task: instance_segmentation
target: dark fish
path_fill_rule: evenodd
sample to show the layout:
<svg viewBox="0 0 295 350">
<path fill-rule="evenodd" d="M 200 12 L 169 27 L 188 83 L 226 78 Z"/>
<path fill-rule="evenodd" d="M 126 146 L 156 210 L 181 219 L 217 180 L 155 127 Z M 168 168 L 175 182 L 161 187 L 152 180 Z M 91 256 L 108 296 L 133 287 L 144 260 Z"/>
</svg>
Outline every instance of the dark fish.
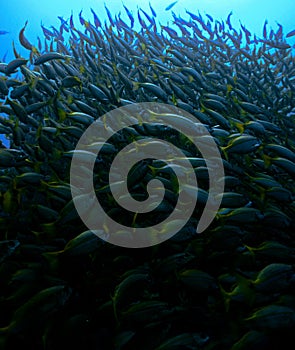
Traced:
<svg viewBox="0 0 295 350">
<path fill-rule="evenodd" d="M 149 1 L 149 5 L 151 12 L 154 17 L 158 16 L 157 15 L 153 8 L 152 7 L 150 2 Z"/>
<path fill-rule="evenodd" d="M 83 33 L 79 30 L 78 29 L 74 29 L 75 32 L 77 32 L 81 40 L 81 41 L 85 41 L 85 42 L 89 43 L 89 44 L 94 46 L 95 44 L 95 43 L 90 37 Z"/>
<path fill-rule="evenodd" d="M 94 10 L 91 8 L 91 11 L 93 15 L 94 19 L 94 24 L 96 28 L 100 27 L 102 26 L 101 22 L 98 17 Z"/>
<path fill-rule="evenodd" d="M 267 27 L 266 29 L 268 22 L 266 19 L 263 27 L 263 38 L 266 39 L 267 39 Z"/>
<path fill-rule="evenodd" d="M 176 1 L 172 3 L 165 8 L 165 11 L 169 11 L 171 9 L 176 5 L 178 1 Z"/>
<path fill-rule="evenodd" d="M 61 22 L 62 25 L 68 26 L 68 24 L 66 20 L 64 20 L 62 16 L 58 16 L 58 18 Z"/>
<path fill-rule="evenodd" d="M 4 30 L 0 30 L 0 35 L 4 35 L 9 33 L 9 32 Z"/>
<path fill-rule="evenodd" d="M 156 25 L 154 18 L 151 18 L 144 10 L 140 9 L 141 11 L 145 16 L 150 23 L 152 25 Z"/>
<path fill-rule="evenodd" d="M 186 13 L 190 15 L 191 19 L 196 20 L 194 21 L 199 21 L 200 20 L 198 16 L 191 12 L 187 10 L 186 9 Z"/>
<path fill-rule="evenodd" d="M 295 30 L 293 30 L 289 32 L 286 36 L 288 38 L 294 36 L 295 36 Z"/>
<path fill-rule="evenodd" d="M 73 15 L 74 14 L 71 14 L 69 22 L 70 24 L 70 28 L 73 29 L 74 29 Z"/>
<path fill-rule="evenodd" d="M 22 46 L 28 50 L 32 50 L 33 48 L 33 46 L 28 40 L 25 36 L 24 33 L 26 27 L 28 23 L 28 21 L 26 21 L 24 26 L 21 30 L 19 34 L 19 40 Z"/>
<path fill-rule="evenodd" d="M 132 14 L 129 10 L 124 4 L 123 6 L 129 18 L 131 24 L 131 28 L 133 28 L 134 24 L 134 18 Z"/>
<path fill-rule="evenodd" d="M 189 31 L 180 23 L 177 21 L 175 21 L 175 23 L 179 28 L 181 31 L 183 36 L 187 36 L 189 37 L 191 35 Z"/>
<path fill-rule="evenodd" d="M 226 20 L 226 24 L 227 24 L 230 30 L 232 30 L 233 29 L 230 21 L 230 17 L 232 16 L 233 12 L 231 11 L 228 16 Z"/>
<path fill-rule="evenodd" d="M 15 100 L 10 100 L 12 99 L 7 98 L 7 101 L 10 106 L 14 112 L 15 114 L 19 119 L 22 123 L 26 124 L 28 120 L 27 118 L 28 116 L 26 111 L 22 105 L 22 104 Z"/>
<path fill-rule="evenodd" d="M 26 59 L 22 58 L 18 58 L 8 63 L 6 67 L 5 72 L 8 76 L 9 75 L 15 72 L 17 68 L 18 68 L 23 65 L 24 65 L 29 61 Z"/>
<path fill-rule="evenodd" d="M 263 40 L 261 39 L 260 41 L 268 45 L 269 47 L 273 48 L 284 49 L 288 49 L 292 47 L 288 44 L 284 42 L 277 42 L 269 40 Z"/>
<path fill-rule="evenodd" d="M 147 29 L 147 26 L 143 19 L 141 18 L 140 14 L 139 10 L 140 12 L 140 9 L 138 9 L 137 14 L 138 19 L 140 24 L 142 28 Z"/>
<path fill-rule="evenodd" d="M 211 22 L 213 22 L 214 21 L 212 16 L 208 14 L 206 14 L 206 15 L 210 21 Z"/>
<path fill-rule="evenodd" d="M 34 61 L 34 65 L 38 65 L 43 64 L 49 61 L 54 60 L 66 59 L 67 57 L 57 52 L 49 52 L 51 53 L 46 53 L 40 56 Z"/>
<path fill-rule="evenodd" d="M 46 289 L 44 289 L 35 294 L 24 303 L 19 306 L 15 311 L 13 318 L 10 324 L 6 327 L 0 329 L 0 334 L 15 334 L 22 330 L 28 329 L 29 324 L 37 321 L 38 319 L 46 317 L 60 306 L 65 304 L 68 300 L 72 292 L 71 289 L 64 285 L 59 284 Z"/>
<path fill-rule="evenodd" d="M 108 98 L 104 92 L 98 87 L 90 83 L 89 86 L 89 88 L 94 97 L 98 99 L 99 101 L 106 102 L 108 101 Z"/>
<path fill-rule="evenodd" d="M 14 252 L 20 244 L 20 242 L 16 240 L 2 240 L 0 243 L 0 263 L 1 263 L 8 257 L 14 253 Z M 0 152 L 0 158 L 2 154 Z"/>
<path fill-rule="evenodd" d="M 166 31 L 169 35 L 170 37 L 175 38 L 178 36 L 177 32 L 173 29 L 169 28 L 171 27 L 165 26 L 161 26 L 162 29 Z"/>
<path fill-rule="evenodd" d="M 82 9 L 79 13 L 79 20 L 81 25 L 84 26 L 85 24 L 85 20 L 82 16 L 82 11 L 83 11 Z"/>
<path fill-rule="evenodd" d="M 110 12 L 105 3 L 104 4 L 105 9 L 107 13 L 107 15 L 110 23 L 114 28 L 115 24 L 114 21 Z"/>
<path fill-rule="evenodd" d="M 69 76 L 62 79 L 62 86 L 68 88 L 68 87 L 79 86 L 80 88 L 82 87 L 82 83 L 81 81 L 78 77 L 74 76 Z"/>
<path fill-rule="evenodd" d="M 17 87 L 16 87 L 11 91 L 10 96 L 12 99 L 16 99 L 22 97 L 20 96 L 24 96 L 29 90 L 29 85 L 25 84 L 21 85 Z"/>
<path fill-rule="evenodd" d="M 136 89 L 140 87 L 147 90 L 148 91 L 152 92 L 156 96 L 163 101 L 166 102 L 168 101 L 168 97 L 164 90 L 158 86 L 152 83 L 147 83 L 135 82 L 134 85 Z"/>
<path fill-rule="evenodd" d="M 275 36 L 277 40 L 281 40 L 283 35 L 283 28 L 281 24 L 277 23 L 277 24 L 279 27 L 278 31 L 276 32 Z"/>
</svg>

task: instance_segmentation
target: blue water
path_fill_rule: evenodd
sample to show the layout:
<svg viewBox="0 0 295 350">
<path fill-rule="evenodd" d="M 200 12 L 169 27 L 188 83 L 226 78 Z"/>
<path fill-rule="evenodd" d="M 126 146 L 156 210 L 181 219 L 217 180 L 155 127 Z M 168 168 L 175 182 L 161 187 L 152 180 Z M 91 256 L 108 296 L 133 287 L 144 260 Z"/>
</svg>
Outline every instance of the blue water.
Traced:
<svg viewBox="0 0 295 350">
<path fill-rule="evenodd" d="M 59 29 L 60 21 L 58 18 L 59 15 L 67 21 L 72 13 L 74 17 L 75 24 L 79 23 L 78 16 L 79 12 L 83 9 L 83 18 L 92 20 L 93 17 L 89 8 L 93 8 L 102 22 L 107 18 L 103 1 L 93 0 L 86 0 L 82 1 L 72 0 L 53 0 L 42 2 L 39 0 L 12 0 L 1 3 L 0 26 L 0 31 L 8 31 L 9 33 L 4 35 L 0 35 L 0 60 L 8 62 L 14 58 L 12 47 L 13 41 L 17 50 L 23 57 L 28 57 L 29 52 L 25 49 L 21 47 L 18 41 L 18 33 L 28 19 L 28 23 L 25 34 L 27 38 L 35 45 L 37 45 L 37 37 L 43 38 L 43 34 L 41 28 L 41 24 L 50 29 L 52 25 Z M 151 4 L 157 15 L 157 20 L 164 25 L 171 25 L 173 20 L 172 11 L 176 14 L 188 19 L 189 17 L 185 12 L 185 9 L 195 13 L 199 10 L 202 15 L 206 13 L 210 15 L 215 19 L 225 19 L 230 12 L 233 11 L 232 22 L 233 26 L 238 29 L 241 22 L 247 29 L 261 37 L 263 24 L 266 19 L 268 20 L 268 29 L 272 28 L 276 31 L 278 28 L 277 22 L 284 26 L 284 35 L 295 28 L 294 9 L 294 0 L 283 0 L 279 1 L 263 0 L 179 0 L 171 10 L 165 11 L 166 7 L 173 2 L 169 0 L 161 1 L 151 0 Z M 113 15 L 121 13 L 122 18 L 128 23 L 128 18 L 124 9 L 123 4 L 136 16 L 138 6 L 151 15 L 148 0 L 137 0 L 136 2 L 132 0 L 112 0 L 106 2 L 108 8 Z M 289 44 L 294 44 L 294 37 L 289 40 Z M 4 137 L 0 134 L 0 141 Z"/>
</svg>

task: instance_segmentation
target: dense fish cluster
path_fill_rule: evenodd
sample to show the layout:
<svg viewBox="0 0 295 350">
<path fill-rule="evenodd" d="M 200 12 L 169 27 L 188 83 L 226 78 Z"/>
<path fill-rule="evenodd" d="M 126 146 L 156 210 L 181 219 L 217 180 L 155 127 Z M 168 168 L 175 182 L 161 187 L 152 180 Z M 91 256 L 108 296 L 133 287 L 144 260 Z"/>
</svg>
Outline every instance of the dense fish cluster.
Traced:
<svg viewBox="0 0 295 350">
<path fill-rule="evenodd" d="M 187 12 L 187 18 L 181 18 L 172 12 L 173 22 L 171 26 L 158 23 L 154 10 L 138 10 L 136 18 L 126 6 L 126 19 L 112 15 L 106 7 L 108 21 L 103 24 L 92 9 L 93 21 L 86 20 L 81 11 L 76 25 L 72 15 L 67 22 L 62 17 L 60 28 L 42 28 L 45 37 L 34 46 L 25 35 L 26 23 L 19 33 L 20 43 L 28 53 L 25 59 L 14 49 L 15 59 L 8 63 L 0 63 L 0 132 L 10 140 L 10 147 L 0 146 L 0 348 L 9 350 L 24 345 L 31 349 L 62 349 L 66 348 L 163 350 L 174 349 L 265 349 L 285 347 L 284 341 L 292 341 L 295 324 L 295 244 L 294 239 L 295 219 L 295 136 L 294 132 L 295 102 L 295 60 L 286 38 L 295 35 L 294 31 L 284 35 L 282 25 L 275 31 L 264 24 L 262 38 L 249 32 L 245 26 L 235 29 L 231 23 L 231 14 L 223 21 L 214 20 L 211 16 Z M 85 227 L 78 216 L 73 203 L 69 182 L 70 163 L 77 142 L 88 126 L 110 110 L 137 102 L 156 102 L 176 106 L 190 113 L 206 126 L 219 148 L 225 171 L 225 189 L 220 210 L 210 228 L 198 236 L 195 232 L 196 224 L 208 197 L 208 170 L 202 156 L 186 137 L 164 125 L 152 124 L 130 127 L 114 136 L 104 146 L 95 163 L 94 180 L 97 196 L 108 214 L 128 225 L 148 226 L 167 217 L 175 205 L 177 194 L 173 171 L 162 162 L 151 159 L 138 163 L 130 173 L 129 184 L 130 192 L 138 201 L 146 198 L 146 185 L 153 177 L 163 182 L 166 190 L 163 202 L 151 216 L 126 213 L 112 198 L 108 180 L 108 170 L 117 152 L 128 143 L 148 137 L 163 138 L 184 151 L 194 168 L 200 188 L 188 190 L 192 197 L 197 196 L 198 202 L 191 220 L 175 237 L 160 245 L 143 249 L 125 249 L 105 243 Z M 85 177 L 91 175 L 85 166 Z M 81 155 L 87 164 L 85 153 Z"/>
</svg>

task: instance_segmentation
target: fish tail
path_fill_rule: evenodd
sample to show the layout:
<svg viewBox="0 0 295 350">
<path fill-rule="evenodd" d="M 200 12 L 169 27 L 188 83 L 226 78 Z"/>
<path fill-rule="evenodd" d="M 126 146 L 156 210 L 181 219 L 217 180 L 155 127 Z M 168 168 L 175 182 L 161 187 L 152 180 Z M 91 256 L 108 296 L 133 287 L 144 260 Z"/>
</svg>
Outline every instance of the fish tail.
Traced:
<svg viewBox="0 0 295 350">
<path fill-rule="evenodd" d="M 226 292 L 224 288 L 223 288 L 221 284 L 219 284 L 219 288 L 224 301 L 224 305 L 227 313 L 229 311 L 230 303 L 230 297 L 228 292 Z"/>
<path fill-rule="evenodd" d="M 56 271 L 59 265 L 59 259 L 58 259 L 60 255 L 61 255 L 63 251 L 58 251 L 54 252 L 47 252 L 42 254 L 43 258 L 44 257 L 48 264 L 50 268 L 51 269 L 55 271 Z"/>
<path fill-rule="evenodd" d="M 3 343 L 3 342 L 1 338 L 1 336 L 6 335 L 9 333 L 9 326 L 4 327 L 0 328 L 0 347 Z"/>
<path fill-rule="evenodd" d="M 133 81 L 132 84 L 133 82 L 133 90 L 136 91 L 140 88 L 140 83 L 138 82 Z"/>
<path fill-rule="evenodd" d="M 268 168 L 271 166 L 272 162 L 270 161 L 273 159 L 265 154 L 261 157 L 263 158 L 265 167 Z"/>
<path fill-rule="evenodd" d="M 226 160 L 227 161 L 229 161 L 228 155 L 227 150 L 226 152 L 227 147 L 220 147 L 223 153 Z"/>
<path fill-rule="evenodd" d="M 120 326 L 120 321 L 118 315 L 117 307 L 115 298 L 112 295 L 111 298 L 112 302 L 114 317 L 118 327 Z"/>
</svg>

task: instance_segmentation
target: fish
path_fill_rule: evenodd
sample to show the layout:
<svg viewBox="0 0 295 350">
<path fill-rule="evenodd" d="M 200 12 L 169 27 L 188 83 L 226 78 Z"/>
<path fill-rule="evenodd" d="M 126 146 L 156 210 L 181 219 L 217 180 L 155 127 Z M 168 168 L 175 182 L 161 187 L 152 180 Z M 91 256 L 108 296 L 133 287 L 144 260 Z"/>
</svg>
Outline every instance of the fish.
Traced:
<svg viewBox="0 0 295 350">
<path fill-rule="evenodd" d="M 235 350 L 252 347 L 257 345 L 260 346 L 264 346 L 269 347 L 271 346 L 271 342 L 269 338 L 264 334 L 264 332 L 254 330 L 250 330 L 241 337 L 234 345 L 232 349 Z"/>
<path fill-rule="evenodd" d="M 144 287 L 146 287 L 149 280 L 148 274 L 134 272 L 134 273 L 127 275 L 116 287 L 112 298 L 116 309 L 122 308 L 122 306 L 128 304 L 132 299 L 136 299 L 142 294 Z"/>
<path fill-rule="evenodd" d="M 263 28 L 263 38 L 266 39 L 267 37 L 267 26 L 268 22 L 269 21 L 265 20 Z"/>
<path fill-rule="evenodd" d="M 18 307 L 13 316 L 13 319 L 10 324 L 6 327 L 0 329 L 0 334 L 14 334 L 21 330 L 26 329 L 30 326 L 31 322 L 35 323 L 39 322 L 38 319 L 48 315 L 48 313 L 53 311 L 65 304 L 69 300 L 72 290 L 68 286 L 62 285 L 56 285 L 42 290 L 37 293 L 25 303 Z M 28 322 L 28 317 L 30 317 L 30 322 Z"/>
<path fill-rule="evenodd" d="M 4 30 L 0 30 L 0 35 L 4 35 L 9 34 L 9 32 Z"/>
<path fill-rule="evenodd" d="M 157 350 L 162 350 L 175 347 L 175 348 L 183 346 L 190 347 L 196 346 L 201 347 L 205 345 L 209 340 L 209 339 L 208 335 L 203 337 L 196 333 L 183 333 L 176 336 L 174 336 L 166 340 L 157 347 Z"/>
<path fill-rule="evenodd" d="M 153 8 L 152 7 L 150 2 L 149 1 L 149 5 L 152 15 L 155 17 L 157 17 L 157 15 Z"/>
<path fill-rule="evenodd" d="M 16 69 L 23 65 L 25 65 L 28 61 L 27 59 L 21 58 L 16 58 L 16 59 L 9 62 L 9 65 L 8 63 L 5 70 L 5 74 L 9 75 L 16 72 Z"/>
<path fill-rule="evenodd" d="M 104 4 L 104 5 L 109 21 L 112 27 L 113 26 L 114 28 L 115 24 L 110 11 L 107 7 L 105 3 Z"/>
<path fill-rule="evenodd" d="M 142 28 L 143 28 L 147 29 L 147 25 L 146 24 L 140 15 L 140 9 L 138 9 L 137 12 L 137 16 L 140 24 Z"/>
<path fill-rule="evenodd" d="M 217 285 L 215 280 L 214 277 L 203 271 L 195 269 L 189 269 L 179 273 L 179 280 L 193 290 L 201 293 L 208 292 L 213 289 L 213 290 L 217 288 Z"/>
<path fill-rule="evenodd" d="M 225 22 L 228 26 L 231 31 L 233 28 L 231 24 L 230 19 L 233 14 L 232 10 L 228 15 L 226 19 L 226 22 Z"/>
<path fill-rule="evenodd" d="M 146 12 L 142 9 L 140 9 L 142 13 L 143 13 L 150 23 L 151 25 L 155 26 L 156 24 L 155 20 L 148 15 L 147 12 Z"/>
<path fill-rule="evenodd" d="M 50 52 L 52 53 L 46 53 L 35 59 L 34 64 L 34 65 L 38 65 L 43 64 L 49 61 L 53 60 L 66 59 L 66 56 L 59 54 L 61 53 L 54 52 Z"/>
<path fill-rule="evenodd" d="M 168 100 L 168 96 L 164 90 L 160 87 L 152 83 L 139 83 L 135 82 L 134 85 L 135 89 L 141 88 L 146 89 L 146 90 L 151 92 L 160 99 L 165 102 Z"/>
<path fill-rule="evenodd" d="M 63 77 L 61 84 L 63 87 L 67 88 L 75 86 L 79 86 L 80 88 L 82 87 L 82 83 L 80 79 L 78 77 L 74 76 L 69 76 L 64 78 Z"/>
<path fill-rule="evenodd" d="M 85 20 L 82 16 L 82 14 L 83 10 L 82 9 L 79 13 L 79 20 L 81 25 L 84 26 L 85 24 Z"/>
<path fill-rule="evenodd" d="M 62 22 L 60 23 L 64 26 L 68 26 L 68 22 L 67 24 L 68 21 L 63 19 L 63 17 L 62 16 L 58 16 L 58 19 Z"/>
<path fill-rule="evenodd" d="M 271 331 L 275 329 L 290 328 L 295 324 L 295 314 L 293 309 L 286 306 L 274 305 L 271 304 L 266 306 L 262 307 L 253 313 L 245 319 L 248 324 L 253 326 L 259 330 L 266 330 Z"/>
<path fill-rule="evenodd" d="M 28 50 L 32 50 L 33 49 L 33 45 L 29 42 L 27 38 L 25 37 L 24 32 L 28 23 L 28 21 L 26 21 L 24 26 L 19 33 L 19 40 L 22 46 Z"/>
<path fill-rule="evenodd" d="M 5 259 L 13 254 L 20 244 L 21 243 L 17 240 L 2 240 L 0 243 L 0 263 L 2 263 Z"/>
<path fill-rule="evenodd" d="M 46 28 L 41 24 L 41 27 L 44 35 L 47 40 L 50 40 L 50 37 L 54 37 L 54 33 L 49 30 Z"/>
<path fill-rule="evenodd" d="M 102 26 L 101 22 L 99 18 L 93 9 L 91 7 L 91 11 L 93 15 L 94 19 L 94 24 L 96 28 L 100 28 Z"/>
<path fill-rule="evenodd" d="M 215 21 L 214 20 L 212 16 L 208 14 L 206 14 L 206 15 L 211 22 Z"/>
<path fill-rule="evenodd" d="M 295 36 L 295 30 L 293 30 L 291 31 L 286 34 L 286 38 L 288 38 L 294 36 Z"/>
<path fill-rule="evenodd" d="M 165 9 L 165 11 L 169 11 L 170 10 L 176 5 L 178 1 L 176 1 L 168 5 Z"/>
<path fill-rule="evenodd" d="M 134 23 L 135 21 L 133 16 L 131 12 L 129 10 L 124 4 L 123 6 L 124 8 L 127 14 L 127 15 L 129 18 L 131 24 L 130 25 L 132 29 L 134 25 Z"/>
<path fill-rule="evenodd" d="M 232 139 L 227 146 L 222 149 L 226 152 L 241 153 L 247 153 L 251 152 L 260 146 L 260 142 L 259 141 L 256 137 L 249 135 L 242 135 Z"/>
<path fill-rule="evenodd" d="M 167 26 L 161 26 L 162 29 L 166 31 L 169 35 L 170 37 L 175 38 L 178 36 L 177 32 L 169 27 Z"/>
<path fill-rule="evenodd" d="M 71 27 L 69 28 L 74 29 L 73 15 L 72 13 L 69 20 L 70 26 Z"/>
</svg>

